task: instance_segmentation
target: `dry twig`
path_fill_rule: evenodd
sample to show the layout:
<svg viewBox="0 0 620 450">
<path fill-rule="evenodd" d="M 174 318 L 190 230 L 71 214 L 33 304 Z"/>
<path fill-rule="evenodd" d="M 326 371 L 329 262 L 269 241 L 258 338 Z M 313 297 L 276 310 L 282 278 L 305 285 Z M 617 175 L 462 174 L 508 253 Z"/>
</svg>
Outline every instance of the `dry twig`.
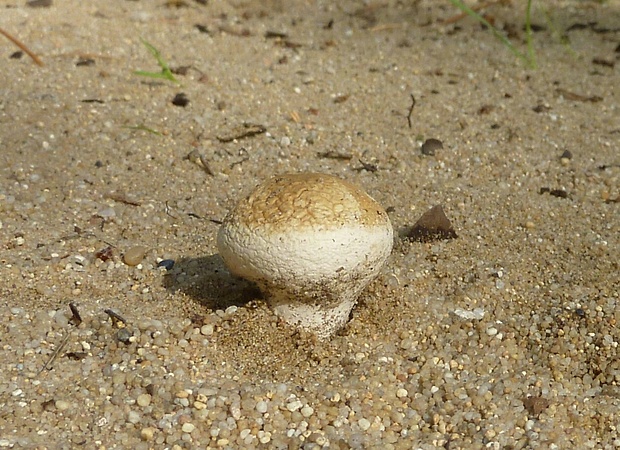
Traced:
<svg viewBox="0 0 620 450">
<path fill-rule="evenodd" d="M 4 30 L 5 29 L 0 28 L 0 34 L 4 35 L 8 39 L 12 42 L 23 51 L 39 66 L 44 66 L 44 64 L 40 58 L 30 50 L 26 46 L 26 45 L 21 42 L 16 38 Z"/>
</svg>

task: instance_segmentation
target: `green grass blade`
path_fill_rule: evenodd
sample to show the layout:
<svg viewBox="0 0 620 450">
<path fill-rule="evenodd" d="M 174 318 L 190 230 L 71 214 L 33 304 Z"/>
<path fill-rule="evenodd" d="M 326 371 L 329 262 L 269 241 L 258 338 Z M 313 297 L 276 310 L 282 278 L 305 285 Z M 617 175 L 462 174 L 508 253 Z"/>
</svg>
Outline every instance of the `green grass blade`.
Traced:
<svg viewBox="0 0 620 450">
<path fill-rule="evenodd" d="M 141 37 L 141 41 L 143 44 L 156 60 L 161 69 L 161 72 L 134 71 L 134 74 L 147 77 L 159 79 L 163 79 L 171 81 L 177 84 L 181 84 L 174 76 L 169 66 L 157 48 Z"/>
<path fill-rule="evenodd" d="M 482 16 L 470 8 L 460 0 L 450 0 L 451 3 L 465 13 L 487 27 L 494 35 L 498 39 L 518 58 L 522 60 L 527 65 L 533 68 L 535 64 L 533 59 L 529 57 L 533 55 L 533 48 L 531 42 L 531 25 L 529 21 L 531 5 L 531 0 L 528 0 L 526 15 L 526 29 L 529 29 L 528 38 L 528 45 L 531 49 L 532 55 L 526 56 L 515 47 L 513 45 L 508 38 Z"/>
</svg>

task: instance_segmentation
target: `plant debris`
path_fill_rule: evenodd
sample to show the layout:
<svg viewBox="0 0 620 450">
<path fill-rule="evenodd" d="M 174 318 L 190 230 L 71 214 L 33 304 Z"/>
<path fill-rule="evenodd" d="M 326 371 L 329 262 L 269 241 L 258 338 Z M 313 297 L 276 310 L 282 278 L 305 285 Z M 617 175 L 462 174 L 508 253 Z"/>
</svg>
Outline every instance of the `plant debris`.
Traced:
<svg viewBox="0 0 620 450">
<path fill-rule="evenodd" d="M 553 196 L 560 198 L 570 198 L 569 194 L 566 190 L 562 189 L 552 189 L 548 187 L 543 187 L 541 188 L 540 189 L 539 194 L 543 194 L 548 193 Z"/>
<path fill-rule="evenodd" d="M 450 221 L 447 217 L 442 206 L 443 205 L 436 205 L 424 213 L 406 234 L 407 238 L 413 241 L 424 242 L 430 242 L 440 240 L 454 239 L 458 237 Z"/>
<path fill-rule="evenodd" d="M 422 154 L 426 156 L 435 156 L 436 149 L 437 150 L 443 149 L 443 144 L 440 140 L 433 138 L 429 138 L 422 144 L 421 149 Z"/>
<path fill-rule="evenodd" d="M 250 137 L 266 132 L 266 127 L 259 124 L 245 123 L 233 127 L 221 134 L 216 137 L 219 141 L 225 143 Z"/>
<path fill-rule="evenodd" d="M 12 42 L 30 57 L 37 65 L 42 66 L 44 65 L 42 61 L 36 54 L 26 47 L 23 43 L 0 27 L 0 34 L 4 35 L 8 39 Z"/>
<path fill-rule="evenodd" d="M 186 94 L 181 92 L 182 93 L 177 93 L 172 100 L 172 104 L 176 106 L 184 107 L 188 105 L 190 101 Z"/>
<path fill-rule="evenodd" d="M 351 160 L 353 157 L 353 155 L 348 153 L 339 152 L 330 150 L 330 151 L 321 152 L 317 152 L 317 157 L 322 158 L 328 159 L 345 160 Z"/>
<path fill-rule="evenodd" d="M 594 103 L 602 101 L 604 97 L 596 96 L 586 96 L 571 92 L 561 88 L 554 90 L 558 96 L 562 96 L 567 100 L 573 101 L 590 102 Z"/>
<path fill-rule="evenodd" d="M 416 100 L 413 94 L 410 94 L 410 95 L 412 102 L 409 109 L 407 117 L 408 127 L 411 128 L 412 128 L 412 122 L 411 118 L 413 111 L 414 108 L 416 104 Z"/>
<path fill-rule="evenodd" d="M 538 416 L 546 409 L 547 409 L 550 403 L 549 400 L 542 397 L 527 397 L 522 400 L 523 404 L 525 408 L 531 416 Z"/>
</svg>

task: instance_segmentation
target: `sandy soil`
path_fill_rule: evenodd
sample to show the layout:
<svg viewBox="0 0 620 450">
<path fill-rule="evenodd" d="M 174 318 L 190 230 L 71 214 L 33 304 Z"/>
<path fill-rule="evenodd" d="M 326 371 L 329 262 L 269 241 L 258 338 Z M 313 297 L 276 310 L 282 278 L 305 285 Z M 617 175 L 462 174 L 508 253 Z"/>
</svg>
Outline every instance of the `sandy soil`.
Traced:
<svg viewBox="0 0 620 450">
<path fill-rule="evenodd" d="M 328 2 L 318 1 L 54 1 L 51 6 L 31 7 L 21 0 L 3 0 L 0 26 L 24 42 L 45 64 L 39 67 L 8 40 L 0 39 L 0 311 L 0 448 L 468 448 L 615 448 L 620 446 L 619 278 L 620 118 L 620 1 L 549 1 L 534 13 L 537 70 L 527 67 L 472 19 L 444 23 L 459 12 L 443 1 Z M 328 342 L 318 342 L 278 321 L 251 287 L 227 274 L 214 245 L 218 224 L 238 199 L 273 173 L 324 171 L 356 182 L 387 208 L 399 238 L 381 277 L 363 294 L 347 326 Z M 424 244 L 402 238 L 426 209 L 442 204 L 459 237 Z M 485 10 L 524 51 L 523 8 L 514 1 Z M 134 70 L 160 71 L 140 38 L 158 48 L 181 84 L 135 75 Z M 427 137 L 442 140 L 443 148 L 425 156 L 419 147 Z M 83 322 L 71 320 L 70 302 L 76 306 Z M 171 271 L 156 265 L 167 258 L 176 261 Z"/>
</svg>

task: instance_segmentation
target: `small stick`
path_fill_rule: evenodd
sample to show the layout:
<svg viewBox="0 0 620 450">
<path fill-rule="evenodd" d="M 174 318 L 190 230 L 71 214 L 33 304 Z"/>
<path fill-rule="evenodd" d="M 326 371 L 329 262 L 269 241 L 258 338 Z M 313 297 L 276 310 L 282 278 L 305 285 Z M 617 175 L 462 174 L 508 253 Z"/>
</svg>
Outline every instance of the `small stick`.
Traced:
<svg viewBox="0 0 620 450">
<path fill-rule="evenodd" d="M 409 109 L 409 111 L 407 117 L 408 124 L 409 128 L 412 128 L 412 123 L 411 118 L 416 102 L 416 100 L 413 94 L 410 94 L 412 101 L 412 103 Z"/>
<path fill-rule="evenodd" d="M 77 307 L 78 306 L 74 303 L 72 301 L 69 305 L 70 308 L 72 313 L 72 319 L 76 327 L 80 325 L 82 323 L 82 319 Z"/>
<path fill-rule="evenodd" d="M 4 35 L 8 39 L 12 42 L 29 56 L 30 56 L 33 61 L 39 66 L 45 66 L 41 59 L 16 38 L 4 30 L 5 29 L 0 28 L 0 34 Z"/>
<path fill-rule="evenodd" d="M 115 326 L 119 322 L 123 324 L 124 325 L 126 324 L 126 320 L 121 316 L 117 313 L 110 309 L 105 309 L 104 311 L 112 320 Z"/>
<path fill-rule="evenodd" d="M 66 345 L 71 335 L 71 331 L 67 331 L 67 332 L 61 343 L 57 348 L 52 354 L 51 356 L 41 369 L 39 371 L 36 376 L 40 375 L 45 369 L 51 369 L 51 365 L 56 358 Z"/>
</svg>

